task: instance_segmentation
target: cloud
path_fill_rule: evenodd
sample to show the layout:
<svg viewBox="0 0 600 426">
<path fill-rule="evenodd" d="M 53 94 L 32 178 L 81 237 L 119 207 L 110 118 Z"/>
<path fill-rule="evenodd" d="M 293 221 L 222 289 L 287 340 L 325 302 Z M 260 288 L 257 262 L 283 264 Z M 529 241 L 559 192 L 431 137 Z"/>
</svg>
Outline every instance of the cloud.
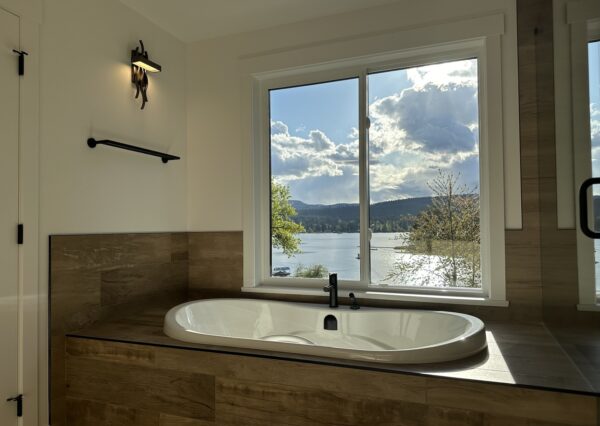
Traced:
<svg viewBox="0 0 600 426">
<path fill-rule="evenodd" d="M 315 150 L 320 151 L 334 151 L 335 147 L 334 143 L 320 130 L 313 130 L 309 132 L 309 137 L 313 145 Z"/>
<path fill-rule="evenodd" d="M 439 87 L 444 87 L 451 84 L 458 85 L 477 86 L 477 59 L 467 60 L 449 62 L 410 68 L 406 70 L 408 80 L 412 83 L 414 88 L 419 89 L 429 84 L 432 84 Z"/>
<path fill-rule="evenodd" d="M 271 168 L 273 176 L 283 183 L 288 183 L 295 180 L 321 176 L 341 176 L 343 173 L 340 162 L 352 159 L 351 150 L 347 145 L 336 145 L 320 130 L 310 130 L 308 138 L 290 135 L 288 126 L 280 121 L 272 121 L 271 126 Z"/>
<path fill-rule="evenodd" d="M 271 123 L 271 133 L 272 135 L 285 134 L 289 134 L 288 127 L 286 124 L 280 121 L 275 121 Z"/>
<path fill-rule="evenodd" d="M 590 103 L 590 119 L 591 141 L 591 145 L 592 153 L 591 151 L 592 165 L 592 176 L 600 176 L 600 104 Z"/>
<path fill-rule="evenodd" d="M 477 62 L 473 60 L 414 68 L 406 71 L 411 87 L 375 100 L 369 107 L 371 125 L 369 131 L 369 164 L 370 193 L 372 202 L 432 195 L 427 184 L 435 177 L 440 169 L 460 176 L 460 183 L 470 188 L 478 187 L 479 182 Z M 271 123 L 271 163 L 273 176 L 281 182 L 290 186 L 292 197 L 310 203 L 358 202 L 358 157 L 359 153 L 358 128 L 350 129 L 345 144 L 333 140 L 320 129 L 309 130 L 306 137 L 291 135 L 285 122 L 275 121 Z M 600 168 L 600 109 L 598 109 L 595 144 L 598 148 L 598 163 Z"/>
<path fill-rule="evenodd" d="M 600 147 L 600 104 L 590 103 L 590 115 L 591 123 L 590 121 L 592 147 Z"/>
<path fill-rule="evenodd" d="M 407 149 L 418 149 L 425 152 L 465 152 L 472 151 L 477 143 L 478 119 L 477 88 L 471 85 L 459 85 L 452 83 L 439 86 L 428 82 L 423 87 L 406 89 L 400 93 L 377 100 L 371 105 L 370 112 L 375 128 L 373 140 L 384 147 L 387 140 L 398 146 L 399 139 Z"/>
<path fill-rule="evenodd" d="M 475 153 L 463 156 L 452 156 L 445 159 L 427 158 L 422 158 L 420 162 L 408 161 L 406 165 L 400 166 L 394 163 L 380 163 L 370 166 L 370 177 L 371 199 L 374 202 L 393 200 L 401 198 L 410 198 L 430 196 L 431 190 L 428 185 L 438 174 L 438 170 L 442 170 L 460 177 L 459 184 L 463 185 L 470 191 L 478 189 L 479 175 L 479 159 Z"/>
</svg>

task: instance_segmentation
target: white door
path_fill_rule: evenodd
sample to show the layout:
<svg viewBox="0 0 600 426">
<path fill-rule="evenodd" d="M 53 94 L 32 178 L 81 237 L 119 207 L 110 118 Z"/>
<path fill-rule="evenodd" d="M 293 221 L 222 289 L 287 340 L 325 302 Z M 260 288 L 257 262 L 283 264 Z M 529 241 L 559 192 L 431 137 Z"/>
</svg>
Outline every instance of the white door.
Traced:
<svg viewBox="0 0 600 426">
<path fill-rule="evenodd" d="M 17 226 L 19 217 L 18 196 L 19 136 L 18 132 L 19 120 L 19 81 L 17 56 L 11 51 L 19 48 L 19 21 L 18 17 L 0 9 L 0 426 L 17 426 L 16 403 L 5 400 L 18 394 L 18 266 Z"/>
</svg>

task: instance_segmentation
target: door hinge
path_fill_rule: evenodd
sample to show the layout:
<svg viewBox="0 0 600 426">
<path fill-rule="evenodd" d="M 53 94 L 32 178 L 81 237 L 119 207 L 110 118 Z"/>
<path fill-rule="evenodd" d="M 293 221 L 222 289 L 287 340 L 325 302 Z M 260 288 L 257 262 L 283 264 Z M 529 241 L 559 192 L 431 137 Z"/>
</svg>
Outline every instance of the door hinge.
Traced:
<svg viewBox="0 0 600 426">
<path fill-rule="evenodd" d="M 24 51 L 21 50 L 21 51 L 13 49 L 13 52 L 19 55 L 18 60 L 18 75 L 22 77 L 25 73 L 25 56 L 29 54 L 28 53 Z"/>
<path fill-rule="evenodd" d="M 18 396 L 10 398 L 7 399 L 7 402 L 16 402 L 17 404 L 17 417 L 22 417 L 23 415 L 23 396 L 22 394 L 18 395 Z"/>
<path fill-rule="evenodd" d="M 22 224 L 18 224 L 17 231 L 17 244 L 21 245 L 24 241 L 24 225 Z"/>
</svg>

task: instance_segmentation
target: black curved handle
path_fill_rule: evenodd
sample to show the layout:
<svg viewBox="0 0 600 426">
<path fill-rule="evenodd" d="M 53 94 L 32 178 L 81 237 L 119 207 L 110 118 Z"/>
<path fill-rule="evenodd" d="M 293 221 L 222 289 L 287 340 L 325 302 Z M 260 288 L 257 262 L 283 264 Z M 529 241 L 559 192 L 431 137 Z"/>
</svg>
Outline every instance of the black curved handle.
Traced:
<svg viewBox="0 0 600 426">
<path fill-rule="evenodd" d="M 590 178 L 584 181 L 581 186 L 579 192 L 579 201 L 580 223 L 580 227 L 583 233 L 588 237 L 594 239 L 600 239 L 600 232 L 596 232 L 589 228 L 588 221 L 588 203 L 587 192 L 588 188 L 596 184 L 600 184 L 600 177 L 596 177 L 594 178 Z"/>
</svg>

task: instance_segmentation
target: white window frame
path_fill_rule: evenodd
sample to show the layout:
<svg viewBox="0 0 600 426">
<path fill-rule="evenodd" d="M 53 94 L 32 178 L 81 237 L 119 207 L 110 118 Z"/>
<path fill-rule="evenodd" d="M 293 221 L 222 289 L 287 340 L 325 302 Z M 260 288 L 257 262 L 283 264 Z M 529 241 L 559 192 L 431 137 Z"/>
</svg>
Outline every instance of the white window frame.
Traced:
<svg viewBox="0 0 600 426">
<path fill-rule="evenodd" d="M 322 288 L 327 279 L 305 279 L 272 277 L 270 261 L 271 242 L 270 227 L 270 133 L 269 90 L 359 77 L 359 140 L 361 231 L 361 276 L 359 281 L 339 280 L 340 292 L 342 297 L 352 290 L 364 298 L 483 305 L 506 306 L 504 226 L 504 195 L 502 70 L 500 33 L 396 51 L 280 70 L 255 73 L 251 74 L 252 98 L 252 145 L 253 149 L 252 180 L 252 197 L 253 207 L 250 233 L 245 226 L 245 240 L 250 235 L 250 241 L 245 243 L 245 271 L 243 292 L 309 295 L 324 295 Z M 372 285 L 368 279 L 369 264 L 368 231 L 368 180 L 366 142 L 366 118 L 367 111 L 366 80 L 369 73 L 477 57 L 479 78 L 479 120 L 480 130 L 479 153 L 480 175 L 482 289 L 403 287 Z"/>
<path fill-rule="evenodd" d="M 572 93 L 571 97 L 573 162 L 578 167 L 573 167 L 573 178 L 574 186 L 571 196 L 575 206 L 574 213 L 574 222 L 577 233 L 577 251 L 579 298 L 578 310 L 586 311 L 600 311 L 600 295 L 597 287 L 595 274 L 594 241 L 583 234 L 579 221 L 579 206 L 578 199 L 579 189 L 584 180 L 592 176 L 590 115 L 588 47 L 589 42 L 600 39 L 600 4 L 594 1 L 582 1 L 567 4 L 566 21 L 569 26 L 570 35 L 571 83 Z M 558 172 L 567 168 L 560 160 L 557 162 Z M 592 203 L 588 202 L 591 214 Z M 593 213 L 588 216 L 593 217 Z"/>
</svg>

